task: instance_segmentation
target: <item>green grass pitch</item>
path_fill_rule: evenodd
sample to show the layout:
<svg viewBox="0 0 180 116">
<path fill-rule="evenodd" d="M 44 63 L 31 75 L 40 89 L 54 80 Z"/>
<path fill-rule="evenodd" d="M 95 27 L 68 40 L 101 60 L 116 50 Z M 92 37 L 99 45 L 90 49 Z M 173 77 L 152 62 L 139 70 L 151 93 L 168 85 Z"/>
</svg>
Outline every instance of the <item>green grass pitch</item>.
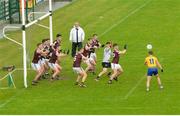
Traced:
<svg viewBox="0 0 180 116">
<path fill-rule="evenodd" d="M 72 58 L 69 56 L 60 61 L 63 68 L 62 76 L 66 79 L 50 83 L 47 79 L 40 82 L 39 86 L 33 87 L 29 85 L 35 74 L 33 71 L 28 71 L 28 79 L 29 87 L 26 89 L 23 88 L 23 80 L 22 71 L 16 71 L 13 75 L 18 89 L 0 90 L 0 114 L 180 114 L 180 72 L 179 74 L 180 64 L 179 60 L 180 40 L 180 0 L 77 0 L 71 4 L 54 12 L 53 16 L 54 36 L 60 31 L 63 35 L 63 41 L 62 48 L 70 49 L 71 45 L 68 38 L 69 32 L 74 22 L 79 21 L 86 32 L 86 40 L 94 33 L 98 33 L 101 43 L 111 40 L 118 43 L 122 47 L 126 43 L 129 45 L 127 54 L 120 59 L 120 63 L 124 69 L 124 74 L 120 77 L 119 82 L 115 83 L 111 86 L 107 85 L 108 78 L 104 76 L 99 83 L 94 81 L 94 76 L 90 74 L 88 76 L 87 83 L 88 87 L 84 89 L 74 86 L 73 84 L 77 76 L 72 71 Z M 164 68 L 164 73 L 160 73 L 165 90 L 159 91 L 155 77 L 153 78 L 151 90 L 148 94 L 145 90 L 145 80 L 146 68 L 143 64 L 145 58 L 147 54 L 146 46 L 150 42 L 153 46 L 153 50 Z M 0 66 L 12 64 L 15 64 L 17 68 L 22 68 L 22 48 L 19 46 L 7 40 L 0 40 Z M 31 60 L 36 43 L 40 42 L 42 38 L 48 37 L 48 30 L 46 30 L 34 25 L 27 30 L 27 48 Z M 98 59 L 97 72 L 101 71 L 101 62 L 103 49 L 97 50 Z M 10 36 L 21 42 L 21 32 L 11 32 Z M 48 18 L 40 23 L 48 24 Z M 1 71 L 0 76 L 2 77 L 6 73 Z"/>
</svg>

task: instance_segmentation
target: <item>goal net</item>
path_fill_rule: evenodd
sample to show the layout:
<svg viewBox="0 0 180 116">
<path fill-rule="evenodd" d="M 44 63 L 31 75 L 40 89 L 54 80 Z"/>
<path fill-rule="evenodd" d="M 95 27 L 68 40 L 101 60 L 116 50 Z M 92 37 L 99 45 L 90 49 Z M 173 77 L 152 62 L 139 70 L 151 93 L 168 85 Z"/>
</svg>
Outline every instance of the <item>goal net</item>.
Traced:
<svg viewBox="0 0 180 116">
<path fill-rule="evenodd" d="M 28 16 L 26 16 L 25 3 L 26 0 L 21 0 L 21 14 L 22 24 L 18 25 L 9 25 L 3 28 L 3 37 L 7 39 L 10 44 L 6 45 L 6 41 L 4 41 L 3 47 L 4 45 L 6 50 L 7 48 L 8 55 L 0 55 L 0 57 L 1 57 L 7 60 L 5 60 L 0 64 L 5 65 L 15 65 L 16 69 L 12 72 L 7 72 L 6 77 L 0 77 L 2 81 L 4 80 L 3 85 L 8 85 L 9 80 L 5 84 L 5 79 L 11 79 L 14 83 L 14 80 L 16 81 L 16 78 L 15 79 L 13 77 L 17 77 L 20 82 L 21 80 L 21 86 L 23 81 L 23 83 L 26 88 L 28 87 L 28 79 L 33 79 L 31 78 L 35 76 L 34 75 L 31 70 L 31 63 L 34 51 L 37 43 L 40 43 L 42 39 L 46 38 L 50 38 L 50 42 L 52 43 L 53 42 L 52 17 L 52 0 L 48 1 L 49 10 L 47 12 L 40 10 L 32 11 L 32 10 L 28 12 Z M 12 79 L 8 77 L 8 76 L 12 76 Z M 7 51 L 2 51 L 5 52 Z"/>
</svg>

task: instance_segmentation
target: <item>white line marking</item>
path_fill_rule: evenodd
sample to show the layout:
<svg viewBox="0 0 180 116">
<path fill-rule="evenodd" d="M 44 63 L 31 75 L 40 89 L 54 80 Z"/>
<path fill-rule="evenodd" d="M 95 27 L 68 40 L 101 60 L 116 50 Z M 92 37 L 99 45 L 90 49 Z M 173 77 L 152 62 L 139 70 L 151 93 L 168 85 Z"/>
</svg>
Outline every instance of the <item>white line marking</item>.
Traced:
<svg viewBox="0 0 180 116">
<path fill-rule="evenodd" d="M 137 8 L 131 12 L 126 16 L 116 23 L 111 26 L 111 27 L 106 30 L 101 34 L 99 35 L 101 36 L 105 35 L 107 33 L 120 24 L 130 17 L 130 16 L 134 14 L 143 8 L 149 3 L 150 3 L 151 0 L 149 0 L 142 5 Z"/>
<path fill-rule="evenodd" d="M 13 96 L 7 100 L 2 104 L 0 104 L 0 109 L 4 107 L 14 99 L 15 99 L 18 94 L 17 94 Z"/>
<path fill-rule="evenodd" d="M 145 76 L 143 76 L 136 84 L 133 88 L 131 88 L 129 92 L 125 95 L 124 99 L 127 99 L 135 90 L 139 85 L 145 78 Z"/>
</svg>

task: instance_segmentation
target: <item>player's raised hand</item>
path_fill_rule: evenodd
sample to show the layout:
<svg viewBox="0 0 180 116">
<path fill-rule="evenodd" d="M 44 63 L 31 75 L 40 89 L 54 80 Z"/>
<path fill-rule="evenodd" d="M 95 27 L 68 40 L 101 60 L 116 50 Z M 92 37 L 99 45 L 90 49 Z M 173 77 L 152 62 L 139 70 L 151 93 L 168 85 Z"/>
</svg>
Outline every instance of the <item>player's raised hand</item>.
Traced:
<svg viewBox="0 0 180 116">
<path fill-rule="evenodd" d="M 125 44 L 124 47 L 124 49 L 127 49 L 127 44 Z"/>
<path fill-rule="evenodd" d="M 161 68 L 161 72 L 164 72 L 163 68 L 162 70 Z"/>
<path fill-rule="evenodd" d="M 102 48 L 106 46 L 104 45 L 103 43 L 101 46 Z"/>
</svg>

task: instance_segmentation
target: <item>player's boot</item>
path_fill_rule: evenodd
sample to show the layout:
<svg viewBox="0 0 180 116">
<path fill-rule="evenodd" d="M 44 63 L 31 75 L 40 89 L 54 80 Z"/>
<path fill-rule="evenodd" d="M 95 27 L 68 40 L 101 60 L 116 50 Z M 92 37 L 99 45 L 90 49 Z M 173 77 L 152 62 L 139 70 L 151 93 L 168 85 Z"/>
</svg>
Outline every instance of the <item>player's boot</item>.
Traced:
<svg viewBox="0 0 180 116">
<path fill-rule="evenodd" d="M 50 80 L 52 82 L 56 79 L 53 77 L 51 77 Z"/>
<path fill-rule="evenodd" d="M 79 83 L 80 82 L 75 82 L 74 85 L 78 85 Z"/>
<path fill-rule="evenodd" d="M 83 82 L 79 84 L 80 87 L 85 88 L 87 87 Z"/>
<path fill-rule="evenodd" d="M 160 89 L 161 89 L 165 88 L 161 85 L 160 84 Z"/>
<path fill-rule="evenodd" d="M 38 81 L 32 81 L 32 85 L 37 85 Z"/>
<path fill-rule="evenodd" d="M 151 90 L 148 88 L 145 90 L 148 92 Z"/>
<path fill-rule="evenodd" d="M 116 77 L 113 79 L 117 82 L 118 81 L 118 77 Z"/>
<path fill-rule="evenodd" d="M 99 81 L 99 78 L 96 78 L 93 80 L 98 81 Z"/>
<path fill-rule="evenodd" d="M 112 80 L 110 80 L 109 79 L 108 84 L 112 84 Z"/>
</svg>

